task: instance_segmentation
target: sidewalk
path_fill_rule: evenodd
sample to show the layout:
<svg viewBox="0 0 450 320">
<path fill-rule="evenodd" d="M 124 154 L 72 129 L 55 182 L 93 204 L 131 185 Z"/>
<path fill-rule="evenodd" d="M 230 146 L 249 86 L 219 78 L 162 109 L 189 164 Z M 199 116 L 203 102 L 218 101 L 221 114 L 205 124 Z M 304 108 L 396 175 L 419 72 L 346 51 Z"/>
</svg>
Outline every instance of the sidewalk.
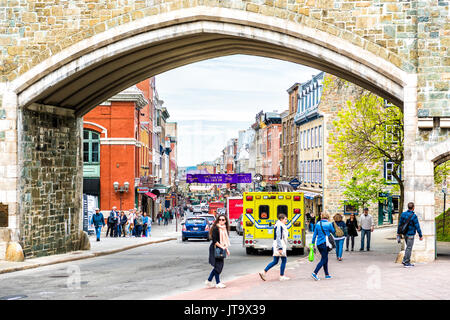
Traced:
<svg viewBox="0 0 450 320">
<path fill-rule="evenodd" d="M 268 272 L 267 281 L 262 281 L 257 272 L 236 278 L 227 278 L 227 262 L 225 264 L 221 279 L 228 287 L 224 289 L 208 288 L 196 290 L 164 298 L 168 300 L 224 300 L 228 299 L 237 300 L 295 300 L 324 299 L 343 300 L 347 299 L 362 300 L 391 300 L 410 299 L 414 300 L 433 299 L 450 299 L 450 279 L 448 275 L 450 268 L 450 258 L 439 259 L 431 263 L 416 263 L 415 268 L 404 268 L 402 264 L 395 263 L 399 246 L 393 238 L 396 228 L 383 228 L 373 233 L 371 252 L 360 252 L 360 238 L 355 239 L 355 252 L 346 252 L 344 244 L 343 262 L 337 261 L 334 249 L 329 255 L 329 271 L 333 278 L 325 281 L 323 268 L 319 273 L 320 282 L 313 280 L 311 274 L 320 259 L 320 254 L 316 254 L 314 262 L 309 262 L 307 256 L 300 258 L 294 256 L 289 257 L 285 273 L 291 280 L 283 282 L 279 282 L 279 264 Z M 308 234 L 307 239 L 309 244 L 312 235 Z M 205 279 L 198 279 L 203 283 Z M 269 256 L 266 263 L 270 262 Z"/>
<path fill-rule="evenodd" d="M 118 237 L 117 238 L 105 237 L 106 231 L 106 226 L 102 231 L 100 243 L 96 241 L 96 236 L 94 235 L 89 236 L 91 246 L 91 250 L 83 251 L 85 250 L 75 251 L 70 253 L 27 259 L 23 262 L 11 262 L 0 260 L 0 274 L 5 273 L 29 269 L 60 263 L 83 259 L 91 258 L 114 253 L 146 245 L 168 241 L 172 240 L 176 240 L 181 231 L 180 225 L 178 225 L 178 232 L 174 231 L 176 230 L 175 221 L 167 226 L 155 224 L 152 226 L 151 237 L 141 238 L 132 237 L 128 238 Z"/>
</svg>

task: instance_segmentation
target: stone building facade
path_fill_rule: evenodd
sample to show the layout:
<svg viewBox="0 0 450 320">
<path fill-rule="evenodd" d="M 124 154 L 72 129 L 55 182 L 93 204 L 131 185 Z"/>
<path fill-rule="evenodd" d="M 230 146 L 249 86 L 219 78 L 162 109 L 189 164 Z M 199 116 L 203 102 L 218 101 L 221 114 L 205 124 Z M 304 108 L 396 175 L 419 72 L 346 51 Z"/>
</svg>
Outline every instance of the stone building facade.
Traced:
<svg viewBox="0 0 450 320">
<path fill-rule="evenodd" d="M 298 96 L 298 83 L 297 83 L 287 90 L 289 95 L 289 105 L 288 112 L 282 119 L 282 171 L 282 176 L 281 180 L 288 182 L 297 177 L 298 173 L 298 136 L 299 130 L 295 123 L 294 118 L 297 112 Z"/>
<path fill-rule="evenodd" d="M 297 189 L 305 193 L 305 211 L 317 216 L 322 212 L 323 194 L 323 187 L 328 181 L 323 179 L 323 154 L 328 151 L 323 149 L 323 117 L 321 113 L 321 104 L 326 104 L 327 97 L 322 101 L 322 94 L 324 73 L 320 72 L 310 80 L 297 85 L 297 111 L 294 120 L 296 126 L 299 133 L 299 151 L 298 164 L 299 172 L 298 177 L 301 184 Z"/>
</svg>

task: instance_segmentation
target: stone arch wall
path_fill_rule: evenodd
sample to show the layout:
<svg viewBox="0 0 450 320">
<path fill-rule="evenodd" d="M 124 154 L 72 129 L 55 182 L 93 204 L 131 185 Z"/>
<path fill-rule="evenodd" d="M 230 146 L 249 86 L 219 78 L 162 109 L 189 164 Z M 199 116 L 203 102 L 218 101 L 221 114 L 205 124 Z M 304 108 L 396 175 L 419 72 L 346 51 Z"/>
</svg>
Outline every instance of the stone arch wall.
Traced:
<svg viewBox="0 0 450 320">
<path fill-rule="evenodd" d="M 141 77 L 147 77 L 153 73 L 163 72 L 177 66 L 213 57 L 239 53 L 267 56 L 304 64 L 336 74 L 360 85 L 394 102 L 398 105 L 402 105 L 403 95 L 402 88 L 406 81 L 406 72 L 380 57 L 347 41 L 333 35 L 276 18 L 262 18 L 257 14 L 225 9 L 209 12 L 210 16 L 206 17 L 201 15 L 202 9 L 193 8 L 161 15 L 154 19 L 132 22 L 123 27 L 113 29 L 94 36 L 68 48 L 39 64 L 12 82 L 12 90 L 19 94 L 19 106 L 24 106 L 36 100 L 40 103 L 58 105 L 67 109 L 86 102 L 85 96 L 77 101 L 55 97 L 65 91 L 76 92 L 79 88 L 70 84 L 62 89 L 60 83 L 69 82 L 71 77 L 86 87 L 86 83 L 95 83 L 94 72 L 98 75 L 101 69 L 116 68 L 117 72 L 110 72 L 107 77 L 102 78 L 102 82 L 115 81 L 116 88 L 108 89 L 103 96 L 91 102 L 91 107 L 140 80 L 135 72 L 142 72 Z M 51 97 L 46 96 L 42 92 L 49 89 L 59 92 Z M 138 63 L 131 62 L 133 55 Z M 110 66 L 101 65 L 109 61 Z M 91 91 L 101 91 L 92 87 Z M 209 21 L 214 19 L 221 22 Z"/>
<path fill-rule="evenodd" d="M 5 21 L 1 26 L 5 34 L 11 34 L 4 43 L 7 53 L 3 58 L 6 62 L 2 72 L 4 81 L 13 79 L 49 57 L 82 40 L 132 21 L 144 20 L 150 17 L 189 8 L 204 8 L 203 12 L 207 15 L 212 8 L 227 8 L 260 15 L 266 17 L 275 17 L 307 26 L 341 37 L 380 56 L 406 71 L 414 70 L 415 61 L 414 50 L 416 45 L 407 40 L 414 38 L 415 22 L 414 2 L 390 3 L 381 3 L 377 1 L 366 1 L 362 3 L 344 0 L 250 0 L 167 0 L 125 1 L 121 0 L 91 1 L 75 0 L 68 3 L 49 1 L 40 4 L 32 1 L 13 2 L 1 11 Z M 406 32 L 402 38 L 396 39 L 396 32 Z M 13 19 L 15 23 L 8 23 Z"/>
</svg>

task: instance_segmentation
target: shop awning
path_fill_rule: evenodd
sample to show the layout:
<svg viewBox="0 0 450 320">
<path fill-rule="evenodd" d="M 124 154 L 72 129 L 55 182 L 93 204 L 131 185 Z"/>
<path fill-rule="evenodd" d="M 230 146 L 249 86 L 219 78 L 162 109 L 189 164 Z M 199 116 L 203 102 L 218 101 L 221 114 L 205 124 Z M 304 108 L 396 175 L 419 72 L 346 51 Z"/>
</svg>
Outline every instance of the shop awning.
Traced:
<svg viewBox="0 0 450 320">
<path fill-rule="evenodd" d="M 157 197 L 156 195 L 150 192 L 146 192 L 148 193 L 145 193 L 145 195 L 151 198 L 155 201 L 156 201 Z"/>
<path fill-rule="evenodd" d="M 312 192 L 309 192 L 303 191 L 304 195 L 304 198 L 312 200 L 313 199 L 316 197 L 321 196 L 321 194 Z"/>
</svg>

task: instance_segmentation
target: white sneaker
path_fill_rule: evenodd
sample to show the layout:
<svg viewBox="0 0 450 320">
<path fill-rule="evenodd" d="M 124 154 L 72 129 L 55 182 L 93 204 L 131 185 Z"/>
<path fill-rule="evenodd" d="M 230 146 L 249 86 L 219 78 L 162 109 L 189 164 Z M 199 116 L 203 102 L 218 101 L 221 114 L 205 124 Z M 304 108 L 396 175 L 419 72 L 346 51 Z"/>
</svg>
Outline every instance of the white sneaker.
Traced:
<svg viewBox="0 0 450 320">
<path fill-rule="evenodd" d="M 290 280 L 290 278 L 285 276 L 280 276 L 280 281 L 285 281 Z"/>
<path fill-rule="evenodd" d="M 216 284 L 216 288 L 226 288 L 226 285 L 222 283 L 218 283 L 220 284 Z"/>
<path fill-rule="evenodd" d="M 214 285 L 212 281 L 205 280 L 205 285 L 210 288 L 213 287 L 214 287 Z"/>
<path fill-rule="evenodd" d="M 264 271 L 258 273 L 262 280 L 265 281 L 266 281 L 266 275 Z"/>
</svg>

